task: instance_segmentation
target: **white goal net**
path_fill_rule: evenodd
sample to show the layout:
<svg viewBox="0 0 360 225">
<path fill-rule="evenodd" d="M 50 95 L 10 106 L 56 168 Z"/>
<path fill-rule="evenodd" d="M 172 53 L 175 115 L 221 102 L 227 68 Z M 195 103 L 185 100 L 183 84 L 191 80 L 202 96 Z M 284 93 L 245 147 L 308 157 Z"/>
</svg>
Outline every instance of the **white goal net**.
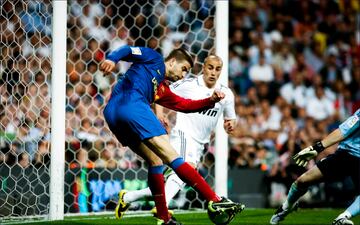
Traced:
<svg viewBox="0 0 360 225">
<path fill-rule="evenodd" d="M 147 167 L 142 159 L 133 154 L 130 149 L 121 145 L 109 131 L 102 115 L 102 111 L 113 86 L 130 65 L 120 62 L 117 71 L 112 76 L 104 77 L 98 70 L 99 64 L 108 52 L 126 44 L 151 47 L 166 56 L 173 48 L 184 47 L 197 57 L 192 73 L 197 74 L 201 71 L 201 63 L 208 54 L 215 52 L 215 1 L 180 1 L 156 0 L 148 1 L 72 0 L 67 2 L 67 24 L 66 107 L 66 146 L 65 150 L 64 207 L 65 213 L 78 213 L 99 212 L 114 209 L 120 189 L 135 190 L 147 187 Z M 1 0 L 0 27 L 1 56 L 0 73 L 0 90 L 1 94 L 0 117 L 0 215 L 1 219 L 29 216 L 42 216 L 49 214 L 49 188 L 50 180 L 49 167 L 51 152 L 50 140 L 51 84 L 52 0 L 40 1 Z M 176 201 L 171 202 L 170 208 L 204 208 L 204 203 L 190 187 L 178 195 Z M 211 143 L 205 150 L 200 172 L 210 184 L 214 183 L 213 137 Z M 137 209 L 150 209 L 154 204 L 146 199 L 132 206 Z M 175 112 L 167 111 L 169 119 L 173 124 Z"/>
</svg>

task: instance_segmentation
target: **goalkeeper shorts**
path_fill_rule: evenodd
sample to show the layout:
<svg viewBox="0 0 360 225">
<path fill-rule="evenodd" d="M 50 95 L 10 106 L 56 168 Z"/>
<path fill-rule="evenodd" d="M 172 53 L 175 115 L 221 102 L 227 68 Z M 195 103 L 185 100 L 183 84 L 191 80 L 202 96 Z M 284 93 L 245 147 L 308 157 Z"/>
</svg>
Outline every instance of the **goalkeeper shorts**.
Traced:
<svg viewBox="0 0 360 225">
<path fill-rule="evenodd" d="M 360 158 L 357 157 L 350 154 L 346 151 L 338 149 L 334 154 L 331 154 L 324 158 L 320 160 L 317 164 L 317 166 L 322 173 L 326 181 L 339 181 L 343 179 L 348 176 L 351 176 L 356 189 L 355 190 L 359 191 L 360 187 Z"/>
</svg>

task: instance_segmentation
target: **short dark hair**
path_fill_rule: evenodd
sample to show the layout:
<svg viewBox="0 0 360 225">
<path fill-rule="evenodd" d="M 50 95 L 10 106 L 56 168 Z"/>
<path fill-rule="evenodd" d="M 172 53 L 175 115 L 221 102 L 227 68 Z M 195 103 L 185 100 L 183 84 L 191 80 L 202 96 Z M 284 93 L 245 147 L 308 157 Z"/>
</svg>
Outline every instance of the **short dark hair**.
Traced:
<svg viewBox="0 0 360 225">
<path fill-rule="evenodd" d="M 179 48 L 171 51 L 169 55 L 165 58 L 165 61 L 167 61 L 173 58 L 174 58 L 178 61 L 181 61 L 186 60 L 191 66 L 192 67 L 194 66 L 194 62 L 192 57 L 190 53 L 184 49 L 180 48 Z"/>
</svg>

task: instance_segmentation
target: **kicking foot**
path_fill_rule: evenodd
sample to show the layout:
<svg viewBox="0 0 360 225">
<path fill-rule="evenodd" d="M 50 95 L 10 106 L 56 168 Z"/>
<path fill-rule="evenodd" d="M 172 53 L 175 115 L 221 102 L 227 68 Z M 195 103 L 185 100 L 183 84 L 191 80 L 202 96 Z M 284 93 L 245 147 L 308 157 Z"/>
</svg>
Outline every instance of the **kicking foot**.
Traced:
<svg viewBox="0 0 360 225">
<path fill-rule="evenodd" d="M 130 203 L 126 203 L 123 198 L 124 198 L 124 196 L 127 191 L 125 190 L 121 190 L 119 193 L 119 198 L 118 203 L 115 210 L 115 215 L 117 219 L 121 219 L 127 210 L 130 206 Z"/>
<path fill-rule="evenodd" d="M 332 223 L 332 225 L 354 225 L 354 224 L 349 218 L 345 216 L 346 217 L 339 217 L 335 219 L 334 220 Z"/>
<path fill-rule="evenodd" d="M 216 224 L 227 224 L 229 223 L 235 218 L 236 214 L 240 213 L 241 212 L 245 209 L 245 205 L 244 205 L 240 203 L 236 203 L 224 197 L 223 196 L 219 202 L 215 202 L 211 201 L 208 204 L 208 213 L 210 220 Z"/>
<path fill-rule="evenodd" d="M 291 209 L 284 210 L 282 207 L 282 205 L 278 208 L 274 215 L 272 216 L 270 220 L 270 224 L 275 225 L 279 223 L 280 221 L 284 220 L 287 215 L 293 211 L 296 211 L 298 208 L 298 202 L 296 202 Z"/>
</svg>

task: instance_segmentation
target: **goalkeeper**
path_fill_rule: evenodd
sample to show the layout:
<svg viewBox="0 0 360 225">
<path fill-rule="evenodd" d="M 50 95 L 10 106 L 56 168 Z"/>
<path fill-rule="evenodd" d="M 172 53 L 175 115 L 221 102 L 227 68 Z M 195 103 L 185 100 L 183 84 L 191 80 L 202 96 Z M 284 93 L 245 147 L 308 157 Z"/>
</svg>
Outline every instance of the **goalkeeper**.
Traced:
<svg viewBox="0 0 360 225">
<path fill-rule="evenodd" d="M 329 155 L 325 158 L 321 160 L 313 167 L 297 179 L 292 185 L 289 191 L 286 201 L 279 208 L 272 217 L 269 224 L 277 224 L 281 221 L 292 211 L 297 208 L 299 198 L 307 192 L 309 186 L 322 181 L 333 181 L 338 180 L 347 176 L 351 176 L 355 185 L 356 190 L 359 194 L 360 188 L 360 108 L 354 114 L 341 124 L 336 130 L 332 132 L 322 140 L 304 149 L 294 156 L 295 162 L 300 166 L 306 166 L 308 161 L 316 157 L 318 153 L 335 144 L 339 143 L 338 147 L 335 153 Z M 354 223 L 349 219 L 359 213 L 359 207 L 360 201 L 359 196 L 350 207 L 345 212 L 341 214 L 333 221 L 333 225 L 349 224 L 350 225 Z"/>
</svg>

